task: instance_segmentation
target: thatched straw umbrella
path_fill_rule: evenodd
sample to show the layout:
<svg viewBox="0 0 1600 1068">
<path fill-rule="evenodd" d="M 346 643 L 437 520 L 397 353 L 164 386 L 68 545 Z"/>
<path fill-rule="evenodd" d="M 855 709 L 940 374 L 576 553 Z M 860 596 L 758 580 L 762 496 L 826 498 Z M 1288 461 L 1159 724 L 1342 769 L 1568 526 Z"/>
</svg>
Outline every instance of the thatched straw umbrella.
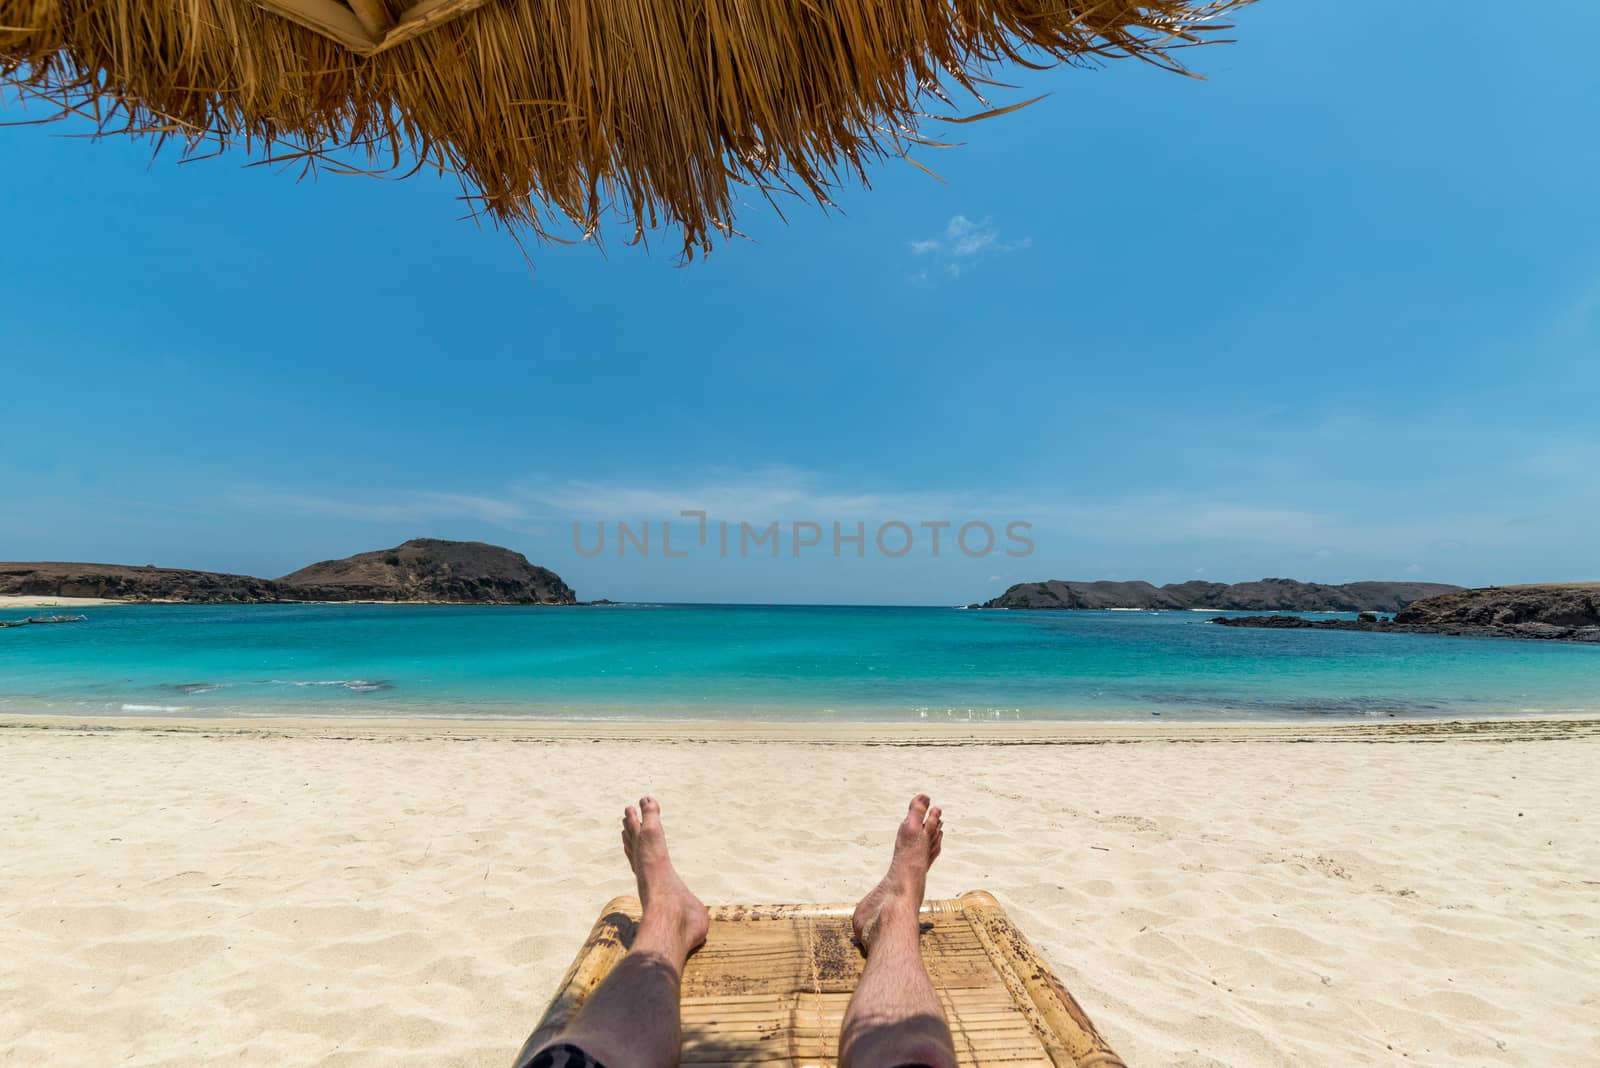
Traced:
<svg viewBox="0 0 1600 1068">
<path fill-rule="evenodd" d="M 636 237 L 655 225 L 680 229 L 686 253 L 709 248 L 714 235 L 732 233 L 738 186 L 748 184 L 767 196 L 788 191 L 823 204 L 840 180 L 865 179 L 867 161 L 921 143 L 929 99 L 953 111 L 945 91 L 956 86 L 978 97 L 994 65 L 1012 60 L 1032 66 L 1128 55 L 1181 70 L 1172 53 L 1220 27 L 1219 15 L 1250 0 L 0 0 L 0 77 L 57 116 L 84 115 L 103 132 L 129 132 L 179 140 L 187 156 L 238 144 L 267 151 L 269 158 L 383 171 L 435 167 L 457 173 L 476 206 L 497 221 L 543 235 L 563 216 L 592 237 L 608 208 L 628 219 Z"/>
</svg>

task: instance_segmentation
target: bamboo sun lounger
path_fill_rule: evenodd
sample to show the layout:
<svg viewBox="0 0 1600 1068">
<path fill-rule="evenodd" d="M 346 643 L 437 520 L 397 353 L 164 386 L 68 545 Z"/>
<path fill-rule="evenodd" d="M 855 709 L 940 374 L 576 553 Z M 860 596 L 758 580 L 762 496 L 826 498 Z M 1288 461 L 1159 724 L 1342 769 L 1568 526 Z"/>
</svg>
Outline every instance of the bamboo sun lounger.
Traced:
<svg viewBox="0 0 1600 1068">
<path fill-rule="evenodd" d="M 689 961 L 682 978 L 683 1065 L 695 1068 L 835 1068 L 842 1015 L 862 973 L 863 959 L 851 936 L 851 905 L 738 905 L 711 908 L 709 940 Z M 946 1013 L 962 1068 L 1124 1068 L 1124 1064 L 991 894 L 975 891 L 956 899 L 926 902 L 923 909 L 923 957 Z M 557 1035 L 630 946 L 641 907 L 633 896 L 609 901 L 524 1050 L 525 1057 Z"/>
</svg>

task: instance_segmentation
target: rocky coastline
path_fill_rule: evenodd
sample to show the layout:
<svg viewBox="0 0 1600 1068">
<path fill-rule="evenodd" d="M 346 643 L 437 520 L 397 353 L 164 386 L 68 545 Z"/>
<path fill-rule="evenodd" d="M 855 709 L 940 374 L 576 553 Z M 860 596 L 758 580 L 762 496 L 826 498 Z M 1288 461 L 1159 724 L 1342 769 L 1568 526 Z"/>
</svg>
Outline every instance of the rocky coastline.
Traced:
<svg viewBox="0 0 1600 1068">
<path fill-rule="evenodd" d="M 205 604 L 304 602 L 385 602 L 454 604 L 579 605 L 574 591 L 553 571 L 530 563 L 521 553 L 485 543 L 415 538 L 392 548 L 317 563 L 277 579 L 196 570 L 86 563 L 0 563 L 0 596 Z"/>
<path fill-rule="evenodd" d="M 1000 596 L 971 608 L 1072 610 L 1139 609 L 1302 612 L 1396 612 L 1421 599 L 1462 591 L 1463 587 L 1438 583 L 1369 581 L 1337 585 L 1303 582 L 1280 578 L 1270 578 L 1234 584 L 1198 581 L 1156 586 L 1144 581 L 1073 581 L 1055 580 L 1014 584 Z"/>
<path fill-rule="evenodd" d="M 1388 619 L 1366 612 L 1354 620 L 1312 620 L 1290 615 L 1216 617 L 1208 621 L 1222 626 L 1273 629 L 1306 629 L 1527 639 L 1600 644 L 1600 583 L 1495 587 L 1465 590 L 1415 602 Z"/>
</svg>

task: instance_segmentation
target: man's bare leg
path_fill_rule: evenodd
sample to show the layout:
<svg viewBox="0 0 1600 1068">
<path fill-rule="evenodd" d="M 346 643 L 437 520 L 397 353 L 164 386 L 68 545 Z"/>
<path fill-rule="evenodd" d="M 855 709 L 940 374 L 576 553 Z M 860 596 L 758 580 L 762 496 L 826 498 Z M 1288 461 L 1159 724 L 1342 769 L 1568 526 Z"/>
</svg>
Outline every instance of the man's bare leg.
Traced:
<svg viewBox="0 0 1600 1068">
<path fill-rule="evenodd" d="M 841 1030 L 840 1068 L 893 1068 L 904 1065 L 927 1065 L 933 1068 L 956 1068 L 956 1058 L 949 1026 L 921 958 L 919 917 L 928 869 L 940 853 L 942 842 L 941 812 L 925 794 L 916 796 L 897 831 L 893 857 L 885 878 L 856 906 L 852 925 L 868 957 L 863 976 L 847 1008 Z"/>
<path fill-rule="evenodd" d="M 643 912 L 632 947 L 585 1003 L 569 1027 L 545 1048 L 564 1044 L 579 1048 L 607 1068 L 676 1068 L 680 1058 L 679 996 L 681 973 L 688 956 L 705 941 L 708 929 L 707 909 L 677 875 L 669 856 L 658 801 L 647 796 L 625 810 L 622 835 L 625 853 L 636 877 Z M 517 1063 L 531 1063 L 532 1057 Z"/>
</svg>

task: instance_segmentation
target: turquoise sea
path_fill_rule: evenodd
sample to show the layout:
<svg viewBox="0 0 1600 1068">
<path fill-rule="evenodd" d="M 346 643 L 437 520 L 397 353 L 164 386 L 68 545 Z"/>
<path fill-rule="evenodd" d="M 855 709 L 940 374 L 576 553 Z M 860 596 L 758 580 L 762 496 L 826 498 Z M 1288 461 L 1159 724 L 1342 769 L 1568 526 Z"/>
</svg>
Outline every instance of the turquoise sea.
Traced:
<svg viewBox="0 0 1600 1068">
<path fill-rule="evenodd" d="M 1162 717 L 1181 719 L 1495 715 L 1600 710 L 1600 648 L 1539 642 L 1337 632 L 1259 631 L 1214 627 L 1197 612 L 1000 612 L 940 608 L 672 605 L 560 608 L 355 605 L 128 606 L 82 609 L 86 623 L 0 629 L 0 711 L 120 715 L 225 716 L 273 713 L 584 718 L 720 718 L 881 720 L 1108 719 Z M 31 614 L 8 609 L 0 619 Z"/>
</svg>

